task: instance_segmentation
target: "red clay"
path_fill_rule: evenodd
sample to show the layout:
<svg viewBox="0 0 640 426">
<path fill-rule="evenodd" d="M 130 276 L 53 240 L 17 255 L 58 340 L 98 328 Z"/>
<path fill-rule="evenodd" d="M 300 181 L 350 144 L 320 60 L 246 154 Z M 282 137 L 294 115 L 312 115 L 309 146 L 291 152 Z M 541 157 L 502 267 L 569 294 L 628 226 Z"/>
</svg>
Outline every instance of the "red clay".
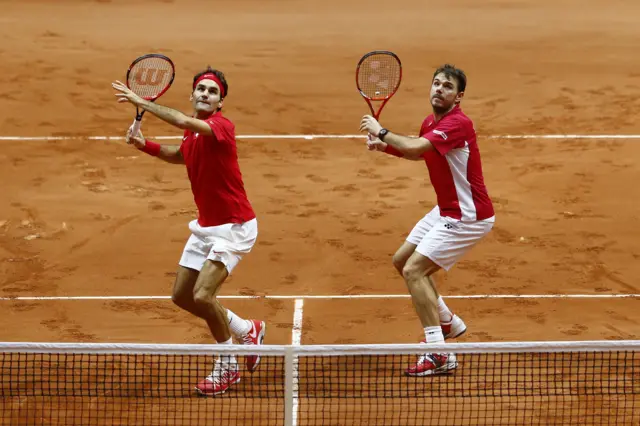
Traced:
<svg viewBox="0 0 640 426">
<path fill-rule="evenodd" d="M 578 15 L 570 1 L 505 2 L 468 0 L 431 5 L 414 0 L 393 11 L 386 2 L 295 2 L 227 1 L 222 20 L 199 2 L 25 1 L 3 3 L 1 42 L 0 125 L 1 135 L 122 135 L 134 116 L 133 107 L 116 104 L 110 82 L 122 78 L 130 61 L 140 54 L 156 51 L 169 55 L 177 65 L 176 83 L 160 102 L 187 112 L 191 76 L 209 63 L 227 72 L 230 88 L 225 108 L 240 134 L 353 134 L 367 108 L 355 89 L 354 68 L 362 53 L 376 49 L 394 50 L 404 63 L 404 79 L 396 97 L 387 105 L 381 119 L 388 128 L 412 134 L 429 111 L 426 101 L 431 70 L 442 62 L 453 62 L 468 72 L 469 86 L 463 108 L 476 122 L 488 188 L 498 210 L 495 230 L 446 276 L 437 276 L 443 294 L 638 293 L 639 228 L 638 144 L 629 140 L 489 140 L 491 134 L 638 133 L 640 76 L 636 51 L 638 5 L 625 2 L 582 4 Z M 0 206 L 0 295 L 169 295 L 177 263 L 188 234 L 187 224 L 195 212 L 184 167 L 163 164 L 119 142 L 81 140 L 2 142 L 0 173 L 3 184 Z M 391 256 L 416 221 L 433 206 L 434 196 L 424 165 L 367 152 L 361 140 L 239 140 L 239 149 L 246 186 L 259 218 L 260 240 L 224 288 L 224 294 L 406 294 L 406 288 L 391 266 Z M 211 343 L 204 325 L 165 300 L 158 301 L 56 302 L 0 302 L 5 325 L 0 331 L 1 341 L 144 342 Z M 450 300 L 450 304 L 471 327 L 461 341 L 615 339 L 638 338 L 637 299 L 622 300 Z M 306 301 L 302 343 L 415 342 L 421 331 L 408 299 L 388 301 Z M 228 301 L 237 314 L 257 316 L 271 323 L 267 343 L 290 344 L 293 300 Z M 147 114 L 142 128 L 148 136 L 181 134 Z M 216 25 L 197 24 L 198 11 Z M 367 25 L 379 20 L 383 9 L 385 25 Z"/>
</svg>

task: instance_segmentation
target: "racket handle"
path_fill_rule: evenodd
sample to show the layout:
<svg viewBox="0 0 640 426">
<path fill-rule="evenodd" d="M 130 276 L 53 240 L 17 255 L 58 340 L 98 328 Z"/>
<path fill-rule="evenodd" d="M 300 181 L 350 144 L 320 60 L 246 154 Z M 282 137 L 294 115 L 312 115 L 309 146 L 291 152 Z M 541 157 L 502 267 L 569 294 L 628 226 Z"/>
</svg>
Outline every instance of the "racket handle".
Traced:
<svg viewBox="0 0 640 426">
<path fill-rule="evenodd" d="M 370 152 L 371 151 L 375 149 L 371 144 L 371 143 L 373 140 L 372 135 L 369 133 L 367 133 L 367 148 Z"/>
<path fill-rule="evenodd" d="M 133 125 L 132 124 L 132 129 L 131 136 L 135 138 L 140 130 L 141 124 L 141 120 L 135 119 Z"/>
</svg>

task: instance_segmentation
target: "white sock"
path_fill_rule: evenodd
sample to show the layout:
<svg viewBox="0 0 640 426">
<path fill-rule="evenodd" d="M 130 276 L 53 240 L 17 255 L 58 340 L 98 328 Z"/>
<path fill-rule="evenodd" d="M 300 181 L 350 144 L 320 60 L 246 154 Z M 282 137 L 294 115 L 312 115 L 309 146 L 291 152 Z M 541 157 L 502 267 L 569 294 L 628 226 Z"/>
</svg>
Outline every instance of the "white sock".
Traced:
<svg viewBox="0 0 640 426">
<path fill-rule="evenodd" d="M 440 344 L 445 342 L 441 327 L 439 326 L 430 326 L 424 328 L 425 335 L 427 344 Z"/>
<path fill-rule="evenodd" d="M 441 324 L 442 323 L 450 323 L 452 320 L 453 315 L 445 303 L 441 295 L 438 299 L 438 310 Z"/>
<path fill-rule="evenodd" d="M 237 361 L 234 354 L 224 354 L 220 356 L 220 360 L 224 366 L 237 369 Z M 225 345 L 229 345 L 233 344 L 232 338 L 229 338 L 227 341 L 219 342 L 219 344 Z"/>
<path fill-rule="evenodd" d="M 232 310 L 227 309 L 227 315 L 229 322 L 229 327 L 231 332 L 235 337 L 239 339 L 247 334 L 251 329 L 251 323 L 247 320 L 241 318 L 231 311 Z"/>
</svg>

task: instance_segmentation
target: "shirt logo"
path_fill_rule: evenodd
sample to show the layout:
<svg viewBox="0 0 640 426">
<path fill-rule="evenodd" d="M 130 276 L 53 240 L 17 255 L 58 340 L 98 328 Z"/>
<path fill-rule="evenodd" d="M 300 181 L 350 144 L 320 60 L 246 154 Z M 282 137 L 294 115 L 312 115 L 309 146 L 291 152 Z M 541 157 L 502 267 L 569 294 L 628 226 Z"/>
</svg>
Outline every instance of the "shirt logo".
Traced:
<svg viewBox="0 0 640 426">
<path fill-rule="evenodd" d="M 442 137 L 445 140 L 447 140 L 448 137 L 445 132 L 444 132 L 437 130 L 433 130 L 433 133 L 438 135 Z"/>
</svg>

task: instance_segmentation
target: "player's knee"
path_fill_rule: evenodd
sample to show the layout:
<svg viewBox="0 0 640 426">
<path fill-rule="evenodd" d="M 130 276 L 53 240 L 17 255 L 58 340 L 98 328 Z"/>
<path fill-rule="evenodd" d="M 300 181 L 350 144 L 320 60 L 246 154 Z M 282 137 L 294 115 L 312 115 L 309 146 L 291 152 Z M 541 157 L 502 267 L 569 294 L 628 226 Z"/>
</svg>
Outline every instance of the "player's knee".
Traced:
<svg viewBox="0 0 640 426">
<path fill-rule="evenodd" d="M 173 303 L 179 307 L 184 308 L 185 304 L 184 297 L 180 294 L 174 291 L 172 294 L 171 298 Z"/>
<path fill-rule="evenodd" d="M 208 307 L 213 304 L 216 297 L 204 289 L 198 289 L 194 291 L 193 300 L 196 305 L 200 307 Z"/>
<path fill-rule="evenodd" d="M 188 292 L 180 291 L 177 285 L 173 290 L 171 297 L 173 303 L 179 307 L 183 309 L 188 309 L 189 306 L 193 305 L 193 296 L 192 292 Z"/>
<path fill-rule="evenodd" d="M 419 281 L 425 274 L 425 272 L 419 265 L 410 262 L 406 262 L 403 266 L 401 270 L 402 275 L 405 280 L 408 284 L 410 283 Z"/>
<path fill-rule="evenodd" d="M 398 272 L 402 275 L 404 275 L 403 271 L 406 263 L 406 258 L 398 253 L 395 253 L 392 259 L 392 261 L 393 265 Z"/>
</svg>

